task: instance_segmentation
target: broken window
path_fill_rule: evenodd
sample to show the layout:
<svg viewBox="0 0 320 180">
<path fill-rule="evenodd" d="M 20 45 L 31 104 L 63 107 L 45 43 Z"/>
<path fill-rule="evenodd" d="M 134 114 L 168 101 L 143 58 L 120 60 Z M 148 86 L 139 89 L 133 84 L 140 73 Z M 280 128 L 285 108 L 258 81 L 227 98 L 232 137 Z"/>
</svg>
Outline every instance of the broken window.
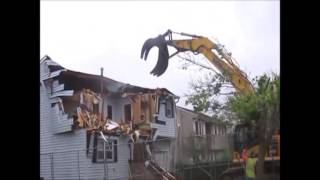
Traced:
<svg viewBox="0 0 320 180">
<path fill-rule="evenodd" d="M 95 106 L 97 112 L 99 112 L 99 104 L 101 101 L 101 96 L 94 92 L 89 89 L 83 89 L 81 93 L 80 94 L 80 104 L 85 105 L 86 108 L 91 112 L 93 112 L 94 106 Z"/>
<path fill-rule="evenodd" d="M 112 120 L 112 107 L 113 106 L 109 105 L 107 107 L 107 118 Z"/>
<path fill-rule="evenodd" d="M 130 122 L 131 120 L 131 105 L 130 104 L 126 104 L 124 107 L 124 118 L 126 122 Z"/>
<path fill-rule="evenodd" d="M 106 142 L 102 139 L 99 138 L 98 141 L 97 145 L 96 162 L 117 162 L 117 140 L 110 140 L 107 142 Z"/>
</svg>

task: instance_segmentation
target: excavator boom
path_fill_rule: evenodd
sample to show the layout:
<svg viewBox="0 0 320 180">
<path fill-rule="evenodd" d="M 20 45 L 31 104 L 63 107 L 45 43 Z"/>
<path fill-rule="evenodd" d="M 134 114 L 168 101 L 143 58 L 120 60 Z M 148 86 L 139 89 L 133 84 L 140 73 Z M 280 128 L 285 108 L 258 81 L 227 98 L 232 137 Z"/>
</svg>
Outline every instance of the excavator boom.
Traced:
<svg viewBox="0 0 320 180">
<path fill-rule="evenodd" d="M 203 55 L 209 60 L 211 64 L 217 68 L 223 75 L 226 79 L 230 81 L 233 86 L 237 91 L 240 94 L 252 92 L 254 91 L 254 87 L 248 79 L 245 73 L 241 71 L 239 67 L 234 63 L 230 53 L 225 50 L 222 45 L 213 42 L 206 37 L 184 33 L 178 33 L 168 30 L 167 32 L 155 38 L 151 38 L 146 41 L 143 45 L 141 52 L 141 58 L 146 60 L 150 49 L 156 46 L 159 48 L 159 52 L 157 64 L 150 73 L 156 76 L 161 76 L 166 70 L 168 66 L 169 59 L 175 55 L 181 52 L 191 51 L 195 54 L 201 53 Z M 223 173 L 222 177 L 225 178 L 232 177 L 235 173 L 239 172 L 243 172 L 241 168 L 234 169 L 230 168 Z M 172 40 L 172 33 L 181 34 L 179 35 L 191 37 L 191 39 Z M 240 154 L 243 142 L 236 143 L 242 145 L 234 151 L 235 159 L 240 159 Z M 257 152 L 258 146 L 258 142 L 252 142 L 253 146 L 249 150 Z M 168 46 L 174 47 L 177 51 L 171 55 L 169 55 Z M 277 148 L 278 154 L 275 156 L 280 158 L 279 154 L 280 150 Z M 276 143 L 278 148 L 279 143 L 280 135 Z M 239 128 L 243 128 L 240 124 Z"/>
<path fill-rule="evenodd" d="M 180 52 L 190 51 L 194 53 L 201 53 L 229 80 L 238 92 L 242 93 L 249 92 L 253 91 L 253 86 L 247 78 L 245 74 L 234 64 L 230 55 L 226 53 L 222 46 L 213 42 L 207 38 L 201 36 L 184 33 L 177 33 L 181 35 L 192 37 L 192 39 L 172 40 L 172 32 L 173 31 L 169 30 L 165 33 L 155 38 L 151 38 L 146 41 L 143 46 L 141 53 L 141 58 L 147 59 L 148 54 L 151 48 L 155 46 L 159 47 L 159 52 L 157 64 L 150 73 L 156 76 L 160 76 L 167 70 L 168 64 L 169 59 Z M 168 46 L 172 46 L 178 51 L 171 55 L 170 56 L 168 50 Z M 164 39 L 167 36 L 169 36 L 169 40 Z M 213 52 L 215 49 L 218 53 Z"/>
</svg>

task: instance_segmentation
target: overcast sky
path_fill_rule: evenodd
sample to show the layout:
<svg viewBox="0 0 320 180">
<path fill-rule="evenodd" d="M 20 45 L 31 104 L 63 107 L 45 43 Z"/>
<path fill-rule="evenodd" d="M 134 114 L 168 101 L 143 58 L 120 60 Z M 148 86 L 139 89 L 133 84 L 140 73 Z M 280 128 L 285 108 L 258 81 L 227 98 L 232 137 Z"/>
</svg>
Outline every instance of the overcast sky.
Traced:
<svg viewBox="0 0 320 180">
<path fill-rule="evenodd" d="M 189 81 L 202 73 L 194 69 L 182 70 L 181 63 L 177 57 L 170 59 L 167 71 L 161 77 L 155 77 L 149 74 L 155 65 L 157 58 L 157 48 L 151 49 L 147 62 L 140 59 L 140 51 L 145 40 L 163 33 L 168 29 L 179 32 L 195 34 L 217 39 L 229 50 L 240 65 L 241 69 L 251 77 L 267 72 L 279 72 L 280 66 L 280 14 L 279 1 L 174 1 L 119 1 L 41 1 L 41 57 L 48 55 L 55 61 L 68 69 L 93 74 L 100 74 L 100 67 L 104 67 L 104 76 L 126 83 L 150 88 L 165 87 L 177 95 L 182 96 L 189 91 Z M 183 97 L 177 105 L 184 106 Z"/>
</svg>

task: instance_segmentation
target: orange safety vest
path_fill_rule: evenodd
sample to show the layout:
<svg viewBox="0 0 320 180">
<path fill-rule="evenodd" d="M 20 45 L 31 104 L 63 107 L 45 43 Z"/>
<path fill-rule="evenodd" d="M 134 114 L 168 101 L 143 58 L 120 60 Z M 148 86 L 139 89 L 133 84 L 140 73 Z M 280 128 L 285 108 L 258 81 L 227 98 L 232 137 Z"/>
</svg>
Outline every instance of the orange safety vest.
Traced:
<svg viewBox="0 0 320 180">
<path fill-rule="evenodd" d="M 245 149 L 247 148 L 243 149 L 242 153 L 242 157 L 245 162 L 247 161 L 248 157 L 247 151 L 249 150 Z"/>
</svg>

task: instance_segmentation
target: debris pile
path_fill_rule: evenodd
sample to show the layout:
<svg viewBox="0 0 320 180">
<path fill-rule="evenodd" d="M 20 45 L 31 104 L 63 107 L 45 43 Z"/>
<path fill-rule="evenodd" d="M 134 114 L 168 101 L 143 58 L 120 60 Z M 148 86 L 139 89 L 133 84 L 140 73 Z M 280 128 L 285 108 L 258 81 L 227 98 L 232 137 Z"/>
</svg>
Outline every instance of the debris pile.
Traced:
<svg viewBox="0 0 320 180">
<path fill-rule="evenodd" d="M 102 106 L 102 99 L 100 94 L 96 93 L 89 89 L 84 89 L 79 92 L 77 92 L 74 99 L 76 99 L 79 101 L 79 105 L 76 107 L 76 111 L 74 115 L 73 114 L 74 120 L 74 128 L 85 128 L 90 131 L 98 131 L 102 132 L 106 134 L 128 134 L 132 133 L 132 129 L 130 123 L 121 122 L 119 123 L 105 117 L 103 117 Z"/>
</svg>

